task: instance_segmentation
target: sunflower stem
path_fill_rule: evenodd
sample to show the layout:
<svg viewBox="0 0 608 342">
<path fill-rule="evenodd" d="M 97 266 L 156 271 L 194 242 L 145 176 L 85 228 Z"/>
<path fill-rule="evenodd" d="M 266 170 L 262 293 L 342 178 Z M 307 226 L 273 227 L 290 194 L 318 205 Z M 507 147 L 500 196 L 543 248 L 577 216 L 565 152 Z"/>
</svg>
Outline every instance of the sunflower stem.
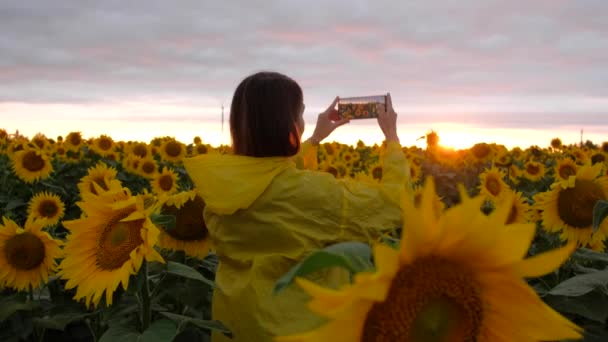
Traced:
<svg viewBox="0 0 608 342">
<path fill-rule="evenodd" d="M 142 308 L 141 312 L 142 318 L 142 332 L 147 330 L 150 325 L 151 321 L 151 300 L 149 284 L 148 273 L 148 265 L 146 260 L 142 264 L 142 268 L 141 272 L 144 272 L 143 277 L 144 275 L 144 280 L 143 285 L 141 289 L 141 298 Z"/>
</svg>

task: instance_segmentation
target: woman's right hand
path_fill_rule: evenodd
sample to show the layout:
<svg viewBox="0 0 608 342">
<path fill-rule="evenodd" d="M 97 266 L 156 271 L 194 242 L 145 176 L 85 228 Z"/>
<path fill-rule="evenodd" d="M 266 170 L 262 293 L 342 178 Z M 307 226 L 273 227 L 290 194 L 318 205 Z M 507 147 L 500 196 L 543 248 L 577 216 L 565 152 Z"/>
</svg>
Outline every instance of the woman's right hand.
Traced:
<svg viewBox="0 0 608 342">
<path fill-rule="evenodd" d="M 397 134 L 397 114 L 393 108 L 390 93 L 387 96 L 387 105 L 385 111 L 379 111 L 377 119 L 379 125 L 385 136 L 386 142 L 394 141 L 399 142 L 399 138 Z"/>
</svg>

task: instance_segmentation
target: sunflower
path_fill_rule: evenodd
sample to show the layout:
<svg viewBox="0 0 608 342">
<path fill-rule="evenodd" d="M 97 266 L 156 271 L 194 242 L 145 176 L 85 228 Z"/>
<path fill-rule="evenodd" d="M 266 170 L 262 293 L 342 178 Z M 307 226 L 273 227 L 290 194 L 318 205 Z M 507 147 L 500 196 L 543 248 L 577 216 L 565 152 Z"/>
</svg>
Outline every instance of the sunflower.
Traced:
<svg viewBox="0 0 608 342">
<path fill-rule="evenodd" d="M 94 139 L 91 145 L 91 149 L 96 153 L 104 157 L 109 155 L 113 153 L 115 145 L 113 139 L 106 135 L 100 135 L 98 138 Z"/>
<path fill-rule="evenodd" d="M 560 232 L 561 240 L 574 241 L 583 246 L 588 245 L 593 249 L 604 250 L 603 242 L 608 234 L 608 220 L 604 220 L 597 231 L 593 233 L 592 224 L 594 207 L 597 201 L 608 200 L 608 177 L 600 175 L 602 166 L 598 164 L 593 166 L 587 165 L 579 168 L 575 176 L 571 176 L 567 182 L 555 182 L 550 191 L 537 194 L 535 198 L 537 209 L 542 210 L 543 227 L 550 232 Z"/>
<path fill-rule="evenodd" d="M 42 151 L 43 151 L 47 150 L 50 146 L 50 142 L 49 141 L 44 134 L 40 133 L 37 133 L 31 140 L 31 144 Z"/>
<path fill-rule="evenodd" d="M 534 161 L 529 161 L 525 163 L 523 172 L 523 176 L 527 179 L 533 181 L 538 181 L 544 177 L 545 173 L 545 169 L 544 164 Z"/>
<path fill-rule="evenodd" d="M 381 181 L 383 176 L 383 165 L 379 162 L 377 162 L 369 166 L 368 171 L 369 169 L 369 175 L 370 175 L 375 179 L 379 181 Z"/>
<path fill-rule="evenodd" d="M 527 200 L 522 197 L 522 193 L 509 190 L 510 195 L 505 197 L 502 202 L 499 203 L 498 206 L 506 206 L 510 207 L 510 209 L 505 225 L 533 222 L 533 214 L 532 209 Z"/>
<path fill-rule="evenodd" d="M 52 226 L 58 223 L 63 216 L 64 215 L 65 207 L 63 203 L 58 195 L 45 192 L 40 192 L 31 198 L 28 207 L 28 219 L 35 220 L 40 220 L 43 226 Z"/>
<path fill-rule="evenodd" d="M 579 148 L 577 148 L 571 151 L 571 155 L 573 156 L 576 163 L 576 164 L 581 165 L 587 164 L 590 160 L 590 159 L 587 153 L 583 150 Z"/>
<path fill-rule="evenodd" d="M 145 158 L 151 154 L 148 144 L 140 142 L 130 145 L 129 149 L 130 153 L 141 158 Z"/>
<path fill-rule="evenodd" d="M 329 156 L 334 157 L 336 154 L 336 152 L 333 144 L 329 143 L 325 143 L 323 144 L 323 148 L 324 150 L 326 155 Z"/>
<path fill-rule="evenodd" d="M 170 195 L 178 191 L 177 185 L 178 179 L 177 173 L 166 167 L 152 179 L 150 181 L 153 192 L 159 195 Z"/>
<path fill-rule="evenodd" d="M 74 300 L 84 299 L 87 305 L 98 305 L 105 291 L 105 301 L 108 306 L 112 304 L 112 295 L 121 283 L 126 291 L 131 275 L 137 274 L 144 260 L 165 262 L 154 248 L 160 231 L 149 219 L 150 209 L 145 210 L 143 196 L 131 196 L 128 190 L 107 191 L 97 196 L 87 196 L 86 200 L 77 203 L 84 214 L 82 218 L 62 222 L 70 233 L 64 249 L 66 256 L 60 265 L 60 276 L 67 280 L 66 289 L 77 288 Z"/>
<path fill-rule="evenodd" d="M 568 158 L 563 158 L 565 159 L 558 160 L 554 168 L 555 178 L 556 181 L 564 182 L 563 181 L 567 182 L 571 176 L 575 176 L 577 172 L 578 166 L 572 159 Z"/>
<path fill-rule="evenodd" d="M 327 160 L 320 164 L 319 165 L 319 170 L 325 172 L 332 174 L 334 177 L 339 178 L 339 173 L 338 169 L 334 166 L 332 162 L 328 160 Z"/>
<path fill-rule="evenodd" d="M 340 341 L 344 342 L 375 341 L 509 341 L 542 341 L 581 338 L 581 329 L 557 313 L 543 302 L 523 278 L 536 277 L 549 273 L 561 265 L 576 248 L 573 244 L 523 260 L 534 237 L 536 227 L 532 224 L 519 224 L 505 225 L 509 208 L 498 209 L 487 217 L 478 211 L 484 197 L 470 199 L 463 195 L 463 202 L 447 210 L 439 217 L 435 215 L 433 207 L 435 191 L 431 181 L 427 181 L 419 209 L 406 199 L 404 203 L 404 237 L 398 250 L 379 244 L 374 247 L 375 271 L 358 273 L 354 279 L 354 283 L 337 290 L 322 287 L 300 277 L 296 281 L 312 298 L 308 306 L 314 312 L 328 319 L 327 323 L 315 330 L 298 335 L 277 338 L 277 341 Z"/>
<path fill-rule="evenodd" d="M 512 165 L 513 160 L 511 156 L 508 152 L 501 152 L 494 160 L 494 166 L 501 167 L 508 167 Z"/>
<path fill-rule="evenodd" d="M 196 155 L 207 154 L 209 149 L 210 148 L 206 145 L 202 144 L 198 144 L 193 147 L 193 151 L 192 155 Z"/>
<path fill-rule="evenodd" d="M 98 195 L 111 189 L 122 188 L 120 181 L 116 179 L 117 171 L 111 167 L 100 161 L 96 166 L 88 169 L 88 174 L 82 178 L 78 184 L 81 196 L 87 194 Z"/>
<path fill-rule="evenodd" d="M 504 178 L 505 177 L 504 173 L 495 167 L 494 167 L 485 171 L 479 175 L 480 181 L 480 194 L 484 196 L 488 199 L 494 201 L 502 198 L 510 190 L 509 186 L 505 183 Z"/>
<path fill-rule="evenodd" d="M 48 233 L 42 231 L 42 223 L 35 221 L 27 220 L 24 228 L 19 227 L 15 222 L 3 216 L 3 224 L 0 224 L 0 286 L 8 287 L 17 290 L 24 291 L 31 288 L 36 289 L 48 281 L 49 273 L 55 272 L 56 264 L 56 259 L 62 256 L 61 242 L 52 238 Z"/>
<path fill-rule="evenodd" d="M 16 152 L 15 153 L 12 159 L 12 167 L 16 175 L 21 179 L 27 183 L 32 183 L 38 180 L 45 179 L 52 173 L 53 169 L 51 162 L 45 153 L 37 149 L 27 148 Z"/>
<path fill-rule="evenodd" d="M 194 145 L 198 145 L 202 144 L 202 138 L 201 140 L 200 136 L 195 136 L 193 139 L 193 143 Z"/>
<path fill-rule="evenodd" d="M 160 154 L 162 159 L 166 161 L 173 162 L 179 162 L 185 157 L 186 153 L 186 149 L 185 145 L 173 139 L 168 139 L 161 144 L 160 150 Z"/>
<path fill-rule="evenodd" d="M 66 159 L 67 157 L 67 150 L 61 142 L 59 142 L 53 146 L 51 151 L 51 155 L 62 160 Z"/>
<path fill-rule="evenodd" d="M 605 163 L 607 159 L 605 154 L 601 152 L 597 152 L 592 155 L 590 159 L 591 159 L 591 163 L 594 164 L 600 163 L 601 164 Z"/>
<path fill-rule="evenodd" d="M 476 143 L 470 150 L 475 160 L 482 162 L 492 158 L 494 152 L 491 146 L 485 143 Z"/>
<path fill-rule="evenodd" d="M 138 174 L 146 178 L 154 178 L 158 173 L 158 167 L 156 162 L 153 158 L 149 157 L 148 157 L 141 159 L 138 164 L 138 168 L 136 169 L 137 173 Z"/>
<path fill-rule="evenodd" d="M 552 139 L 550 144 L 553 149 L 561 149 L 562 147 L 562 142 L 560 138 L 556 138 Z"/>
<path fill-rule="evenodd" d="M 442 201 L 440 196 L 435 193 L 433 200 L 433 209 L 436 217 L 440 217 L 442 212 L 444 211 L 446 207 L 444 202 Z M 421 185 L 414 187 L 413 196 L 413 203 L 416 208 L 420 208 L 422 203 L 424 189 L 425 188 Z"/>
<path fill-rule="evenodd" d="M 422 172 L 421 167 L 413 165 L 411 165 L 410 168 L 410 179 L 412 183 L 415 183 L 421 180 Z"/>
<path fill-rule="evenodd" d="M 73 151 L 75 152 L 80 150 L 80 149 L 84 144 L 84 142 L 80 132 L 71 132 L 66 136 L 65 140 L 64 145 L 69 151 Z"/>
<path fill-rule="evenodd" d="M 126 172 L 137 174 L 139 173 L 139 167 L 141 162 L 144 158 L 137 156 L 139 155 L 132 154 L 128 154 L 122 161 L 122 165 Z M 151 158 L 151 154 L 148 154 L 148 157 L 144 157 L 147 158 Z"/>
<path fill-rule="evenodd" d="M 159 247 L 170 250 L 183 251 L 190 256 L 202 259 L 207 256 L 209 249 L 209 233 L 203 218 L 203 212 L 205 204 L 202 198 L 198 195 L 196 189 L 191 191 L 183 192 L 167 197 L 160 204 L 160 214 L 167 215 L 173 215 L 176 219 L 175 227 L 171 229 L 161 229 L 158 241 Z"/>
<path fill-rule="evenodd" d="M 608 141 L 604 142 L 603 142 L 601 146 L 601 149 L 603 152 L 608 154 Z"/>
</svg>

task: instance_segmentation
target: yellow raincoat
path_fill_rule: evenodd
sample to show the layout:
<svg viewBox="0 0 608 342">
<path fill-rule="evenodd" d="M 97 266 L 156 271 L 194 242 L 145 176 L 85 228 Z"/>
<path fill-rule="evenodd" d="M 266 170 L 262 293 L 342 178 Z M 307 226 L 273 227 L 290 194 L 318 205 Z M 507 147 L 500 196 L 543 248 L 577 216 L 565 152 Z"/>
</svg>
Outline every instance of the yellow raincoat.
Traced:
<svg viewBox="0 0 608 342">
<path fill-rule="evenodd" d="M 213 341 L 254 342 L 272 341 L 274 336 L 298 333 L 317 327 L 323 321 L 309 312 L 306 307 L 308 297 L 294 284 L 275 296 L 272 292 L 275 282 L 299 261 L 314 250 L 339 242 L 357 240 L 367 242 L 377 238 L 381 230 L 398 227 L 401 223 L 400 196 L 409 179 L 409 167 L 398 143 L 392 141 L 387 146 L 383 159 L 383 180 L 378 186 L 347 180 L 338 180 L 328 173 L 300 169 L 295 165 L 306 166 L 316 163 L 316 148 L 306 143 L 302 145 L 302 153 L 294 158 L 275 157 L 259 158 L 230 155 L 203 155 L 184 160 L 184 166 L 206 204 L 204 217 L 220 262 L 216 277 L 217 289 L 213 295 L 212 319 L 221 320 L 233 333 L 235 338 L 229 339 L 219 334 L 213 335 Z M 345 280 L 342 273 L 325 272 L 313 279 L 323 285 L 335 287 Z"/>
</svg>

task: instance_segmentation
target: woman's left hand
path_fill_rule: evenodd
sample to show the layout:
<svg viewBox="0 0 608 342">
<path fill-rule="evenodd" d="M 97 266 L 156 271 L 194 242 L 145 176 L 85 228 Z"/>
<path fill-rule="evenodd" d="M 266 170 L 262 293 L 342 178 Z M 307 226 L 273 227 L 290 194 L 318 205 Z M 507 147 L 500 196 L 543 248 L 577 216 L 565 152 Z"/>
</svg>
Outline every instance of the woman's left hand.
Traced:
<svg viewBox="0 0 608 342">
<path fill-rule="evenodd" d="M 315 130 L 309 140 L 314 144 L 312 145 L 318 144 L 324 139 L 328 137 L 336 128 L 349 122 L 351 120 L 348 118 L 340 119 L 338 111 L 334 108 L 339 100 L 339 97 L 336 97 L 330 106 L 323 112 L 319 114 L 316 125 Z"/>
</svg>

